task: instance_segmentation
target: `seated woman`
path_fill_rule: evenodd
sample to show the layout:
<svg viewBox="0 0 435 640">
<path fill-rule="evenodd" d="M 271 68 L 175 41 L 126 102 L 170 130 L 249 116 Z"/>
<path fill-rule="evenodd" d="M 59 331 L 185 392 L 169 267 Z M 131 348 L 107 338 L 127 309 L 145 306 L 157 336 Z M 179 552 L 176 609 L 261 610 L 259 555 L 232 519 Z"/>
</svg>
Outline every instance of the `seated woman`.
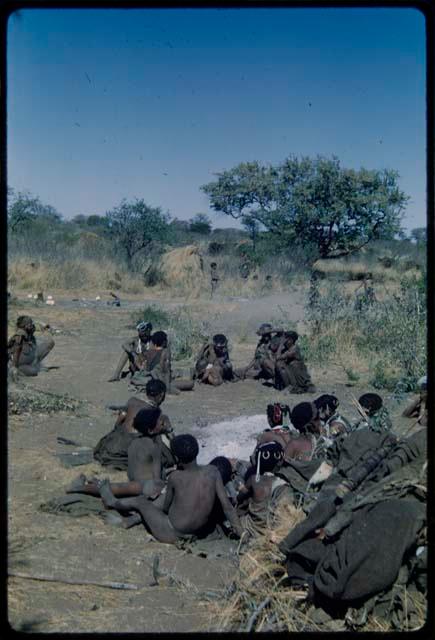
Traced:
<svg viewBox="0 0 435 640">
<path fill-rule="evenodd" d="M 257 446 L 253 456 L 253 465 L 247 471 L 244 484 L 240 488 L 237 498 L 239 514 L 245 512 L 241 517 L 242 526 L 251 537 L 264 533 L 266 527 L 271 524 L 274 508 L 283 494 L 283 487 L 287 486 L 285 480 L 274 475 L 273 471 L 283 463 L 284 452 L 282 446 L 276 442 L 268 442 Z"/>
<path fill-rule="evenodd" d="M 211 343 L 206 343 L 202 348 L 198 356 L 195 366 L 194 377 L 202 383 L 214 386 L 218 386 L 227 381 L 232 381 L 235 379 L 233 370 L 233 366 L 230 360 L 228 350 L 228 342 L 226 336 L 222 334 L 215 334 Z"/>
<path fill-rule="evenodd" d="M 302 355 L 296 343 L 298 339 L 298 334 L 294 331 L 284 332 L 284 336 L 275 358 L 275 387 L 278 389 L 288 388 L 290 393 L 300 394 L 301 393 L 314 393 L 315 389 L 307 369 Z"/>
<path fill-rule="evenodd" d="M 16 324 L 16 330 L 13 336 L 9 340 L 7 345 L 9 362 L 12 369 L 12 373 L 16 373 L 32 377 L 37 376 L 40 371 L 46 370 L 42 365 L 42 361 L 50 352 L 53 348 L 55 344 L 54 340 L 50 337 L 38 338 L 37 341 L 34 335 L 36 327 L 31 317 L 23 315 L 18 317 Z"/>
</svg>

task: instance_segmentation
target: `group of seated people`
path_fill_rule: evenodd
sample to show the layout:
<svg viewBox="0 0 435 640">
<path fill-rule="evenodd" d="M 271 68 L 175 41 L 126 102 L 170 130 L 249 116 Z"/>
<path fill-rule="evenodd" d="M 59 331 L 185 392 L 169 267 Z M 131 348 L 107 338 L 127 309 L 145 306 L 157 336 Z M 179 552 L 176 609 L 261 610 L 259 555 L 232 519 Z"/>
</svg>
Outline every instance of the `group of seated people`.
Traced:
<svg viewBox="0 0 435 640">
<path fill-rule="evenodd" d="M 287 483 L 272 474 L 275 467 L 293 463 L 327 459 L 337 439 L 341 440 L 353 432 L 365 429 L 374 432 L 389 432 L 391 425 L 388 414 L 379 395 L 367 392 L 358 399 L 365 416 L 352 424 L 338 413 L 339 401 L 334 395 L 323 394 L 313 402 L 303 402 L 295 405 L 292 410 L 286 405 L 276 403 L 267 406 L 267 419 L 270 427 L 258 435 L 257 444 L 249 460 L 230 459 L 220 456 L 213 458 L 208 465 L 199 465 L 196 461 L 199 449 L 197 440 L 190 434 L 174 435 L 170 420 L 160 409 L 167 393 L 163 381 L 151 379 L 146 384 L 146 400 L 131 397 L 125 406 L 117 408 L 119 412 L 114 429 L 100 440 L 94 450 L 94 457 L 103 465 L 126 470 L 128 481 L 120 483 L 113 483 L 88 480 L 82 475 L 73 482 L 68 491 L 100 496 L 107 507 L 119 513 L 108 518 L 113 522 L 127 528 L 142 522 L 157 539 L 163 542 L 176 542 L 179 538 L 200 537 L 218 525 L 240 536 L 245 528 L 249 533 L 253 522 L 263 527 L 268 510 L 268 503 L 275 491 Z M 321 471 L 325 480 L 325 465 Z M 333 466 L 329 465 L 328 472 L 332 472 Z"/>
<path fill-rule="evenodd" d="M 246 379 L 267 380 L 278 390 L 287 389 L 292 393 L 314 393 L 316 389 L 313 385 L 297 343 L 298 336 L 296 332 L 273 328 L 271 324 L 263 323 L 256 333 L 260 336 L 252 361 L 246 366 L 241 368 L 234 368 L 229 353 L 228 338 L 223 334 L 215 334 L 211 340 L 204 343 L 196 359 L 194 367 L 187 379 L 172 370 L 170 349 L 167 334 L 163 331 L 152 332 L 152 323 L 142 321 L 137 326 L 138 336 L 126 341 L 122 346 L 123 352 L 116 369 L 109 381 L 114 382 L 130 374 L 130 381 L 134 386 L 143 388 L 150 377 L 164 381 L 169 393 L 176 393 L 180 390 L 192 390 L 195 380 L 199 383 L 218 386 L 225 382 L 233 382 Z M 122 372 L 128 362 L 129 371 Z"/>
</svg>

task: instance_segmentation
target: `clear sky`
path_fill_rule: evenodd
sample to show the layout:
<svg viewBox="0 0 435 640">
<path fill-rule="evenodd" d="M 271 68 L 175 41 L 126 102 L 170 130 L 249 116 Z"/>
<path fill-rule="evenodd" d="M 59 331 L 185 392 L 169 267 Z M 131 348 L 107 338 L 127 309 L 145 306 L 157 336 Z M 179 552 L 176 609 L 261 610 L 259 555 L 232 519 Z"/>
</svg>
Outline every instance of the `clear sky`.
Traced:
<svg viewBox="0 0 435 640">
<path fill-rule="evenodd" d="M 231 219 L 212 213 L 200 186 L 214 178 L 212 174 L 250 160 L 276 164 L 289 155 L 337 155 L 344 167 L 391 168 L 399 171 L 401 188 L 411 197 L 403 224 L 408 229 L 425 225 L 426 208 L 425 17 L 414 9 L 267 9 L 23 10 L 9 18 L 7 60 L 8 184 L 18 190 L 28 190 L 69 218 L 78 214 L 103 214 L 123 199 L 140 198 L 183 220 L 199 212 L 210 213 L 215 227 L 234 224 Z"/>
</svg>

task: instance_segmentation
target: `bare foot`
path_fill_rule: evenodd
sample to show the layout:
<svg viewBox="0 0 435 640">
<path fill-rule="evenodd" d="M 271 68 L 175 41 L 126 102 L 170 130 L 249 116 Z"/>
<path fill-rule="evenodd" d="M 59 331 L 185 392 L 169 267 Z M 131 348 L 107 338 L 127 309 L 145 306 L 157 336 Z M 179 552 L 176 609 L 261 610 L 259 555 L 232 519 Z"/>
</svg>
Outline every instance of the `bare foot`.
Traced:
<svg viewBox="0 0 435 640">
<path fill-rule="evenodd" d="M 108 511 L 101 514 L 105 522 L 105 523 L 113 525 L 113 526 L 122 527 L 124 526 L 124 518 L 119 514 L 115 512 L 111 511 Z"/>
<path fill-rule="evenodd" d="M 81 473 L 78 477 L 73 480 L 71 484 L 67 487 L 66 492 L 67 493 L 72 493 L 79 492 L 83 489 L 86 484 L 87 480 L 85 475 Z"/>
<path fill-rule="evenodd" d="M 103 503 L 107 507 L 114 507 L 117 501 L 110 488 L 110 483 L 108 479 L 103 480 L 98 482 L 98 486 Z"/>
</svg>

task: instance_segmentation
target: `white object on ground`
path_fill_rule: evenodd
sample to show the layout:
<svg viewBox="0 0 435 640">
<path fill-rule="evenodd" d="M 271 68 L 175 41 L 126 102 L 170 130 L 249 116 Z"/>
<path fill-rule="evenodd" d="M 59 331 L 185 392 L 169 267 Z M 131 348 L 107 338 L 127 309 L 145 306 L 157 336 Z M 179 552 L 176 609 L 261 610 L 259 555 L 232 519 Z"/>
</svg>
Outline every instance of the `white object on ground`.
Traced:
<svg viewBox="0 0 435 640">
<path fill-rule="evenodd" d="M 55 303 L 56 302 L 52 299 L 47 299 L 46 302 L 47 305 L 54 305 Z"/>
<path fill-rule="evenodd" d="M 202 427 L 195 427 L 194 435 L 198 440 L 200 447 L 200 451 L 198 455 L 198 464 L 206 464 L 215 457 L 220 456 L 248 460 L 255 448 L 256 444 L 256 436 L 268 427 L 267 417 L 264 413 L 258 415 L 242 416 L 215 423 L 210 423 Z"/>
<path fill-rule="evenodd" d="M 30 293 L 27 295 L 27 299 L 28 298 L 30 299 L 34 297 L 34 295 Z"/>
<path fill-rule="evenodd" d="M 53 299 L 52 295 L 47 295 L 47 300 L 49 300 Z"/>
<path fill-rule="evenodd" d="M 101 297 L 100 296 L 96 296 L 95 300 L 97 301 L 101 300 Z"/>
</svg>

